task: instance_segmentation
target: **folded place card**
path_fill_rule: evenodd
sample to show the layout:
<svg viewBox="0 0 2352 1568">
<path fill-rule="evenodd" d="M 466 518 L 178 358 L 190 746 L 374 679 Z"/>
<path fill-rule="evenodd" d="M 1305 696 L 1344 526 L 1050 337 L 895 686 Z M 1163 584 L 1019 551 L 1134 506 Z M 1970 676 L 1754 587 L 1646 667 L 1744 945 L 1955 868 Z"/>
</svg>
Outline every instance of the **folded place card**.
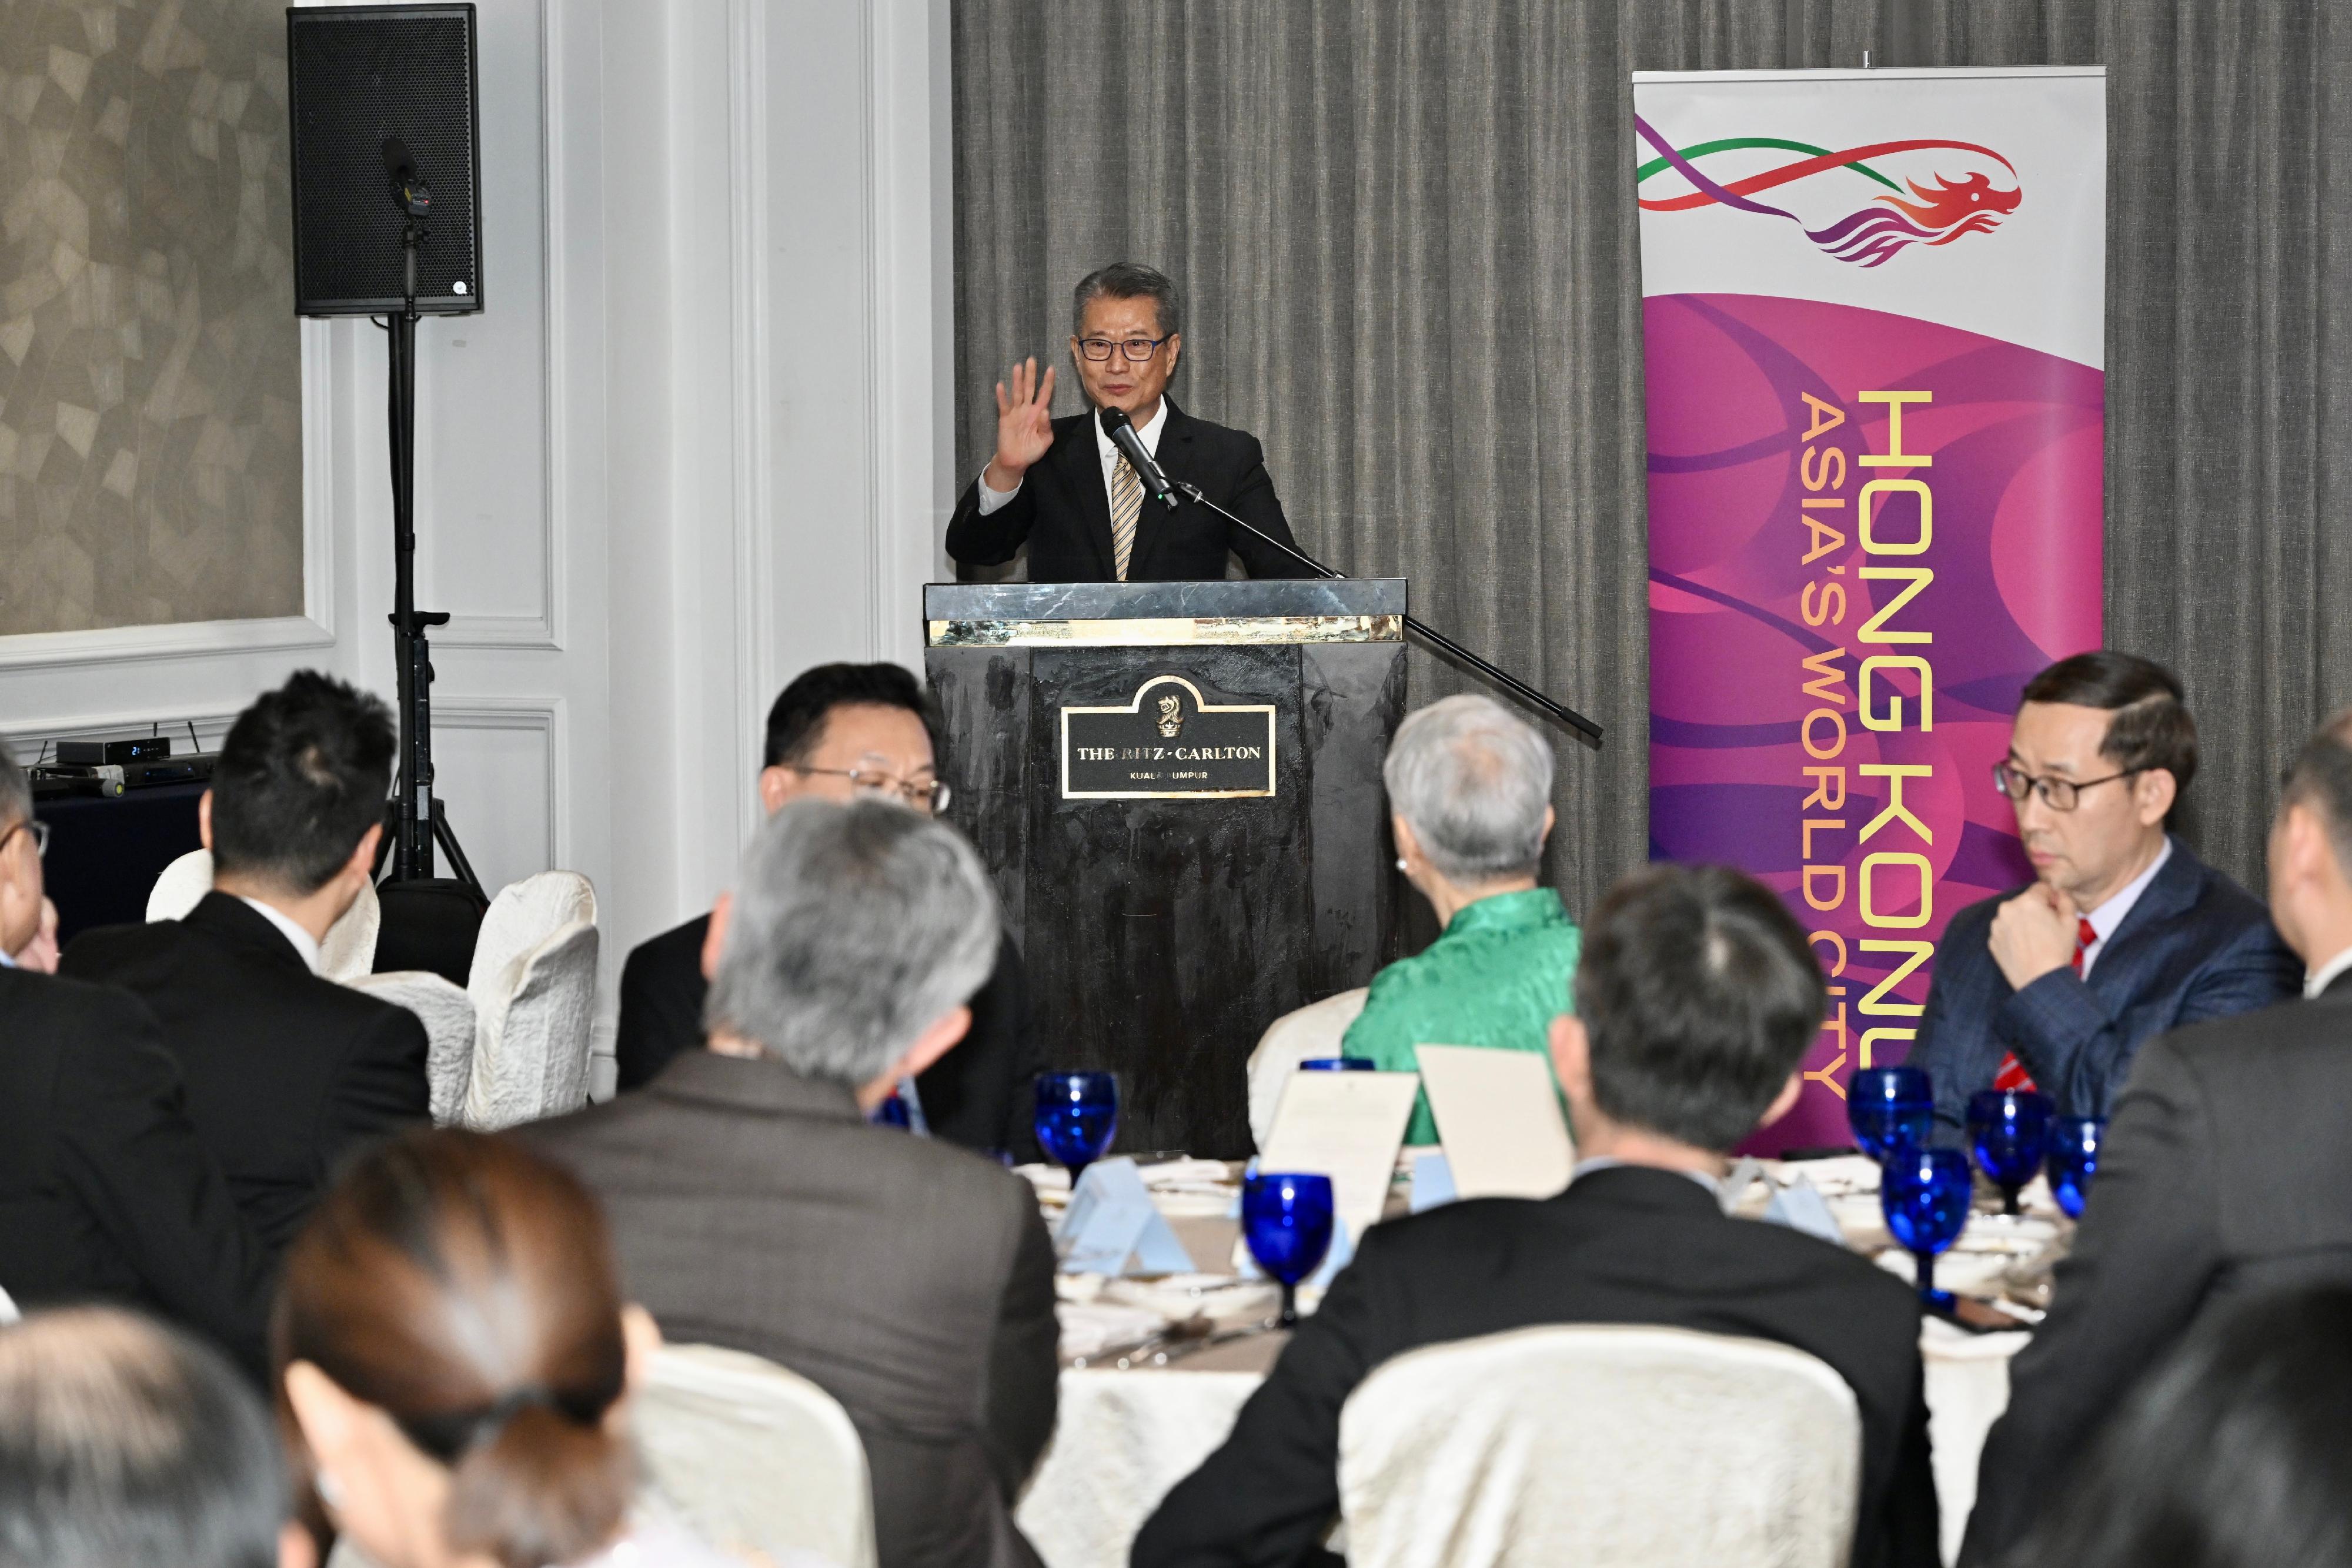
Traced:
<svg viewBox="0 0 2352 1568">
<path fill-rule="evenodd" d="M 1133 1159 L 1123 1156 L 1087 1166 L 1064 1215 L 1055 1242 L 1058 1268 L 1064 1272 L 1118 1275 L 1123 1273 L 1171 1274 L 1191 1271 L 1192 1260 L 1154 1203 Z"/>
<path fill-rule="evenodd" d="M 1779 1224 L 1844 1247 L 1846 1237 L 1820 1191 L 1801 1174 L 1785 1186 L 1776 1189 L 1762 1217 L 1767 1222 Z"/>
<path fill-rule="evenodd" d="M 1359 1239 L 1383 1216 L 1398 1155 L 1421 1082 L 1414 1073 L 1368 1071 L 1329 1072 L 1297 1071 L 1286 1082 L 1257 1167 L 1267 1172 L 1322 1174 L 1332 1179 L 1335 1213 Z"/>
<path fill-rule="evenodd" d="M 1424 1044 L 1416 1049 L 1421 1073 L 1457 1196 L 1465 1199 L 1489 1197 L 1549 1197 L 1565 1188 L 1573 1166 L 1573 1147 L 1547 1058 L 1538 1053 L 1509 1050 Z"/>
</svg>

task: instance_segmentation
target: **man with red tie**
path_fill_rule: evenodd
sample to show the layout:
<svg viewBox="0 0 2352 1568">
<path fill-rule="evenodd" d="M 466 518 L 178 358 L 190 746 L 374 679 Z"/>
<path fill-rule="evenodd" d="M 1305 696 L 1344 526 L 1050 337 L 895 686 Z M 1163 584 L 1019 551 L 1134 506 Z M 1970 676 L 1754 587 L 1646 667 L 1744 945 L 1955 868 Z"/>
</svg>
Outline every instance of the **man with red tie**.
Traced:
<svg viewBox="0 0 2352 1568">
<path fill-rule="evenodd" d="M 2020 892 L 1979 903 L 1953 917 L 1937 950 L 1933 982 L 1910 1061 L 1934 1079 L 1939 1121 L 1962 1127 L 1969 1096 L 1982 1088 L 2040 1089 L 2065 1114 L 2105 1116 L 2143 1041 L 2185 1023 L 2256 1010 L 2297 994 L 2301 972 L 2258 900 L 2167 832 L 2166 821 L 2197 768 L 2197 734 L 2178 679 L 2160 665 L 2132 654 L 2103 651 L 2069 657 L 2041 673 L 2025 687 L 2007 753 L 1992 780 L 2011 802 L 2036 881 Z"/>
</svg>

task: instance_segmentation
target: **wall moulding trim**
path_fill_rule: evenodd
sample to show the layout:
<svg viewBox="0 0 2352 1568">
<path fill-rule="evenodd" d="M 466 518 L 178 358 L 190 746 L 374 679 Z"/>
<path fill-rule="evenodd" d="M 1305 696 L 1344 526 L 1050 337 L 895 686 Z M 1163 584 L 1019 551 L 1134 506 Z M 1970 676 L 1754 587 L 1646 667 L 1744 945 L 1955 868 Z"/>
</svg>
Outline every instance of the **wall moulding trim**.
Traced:
<svg viewBox="0 0 2352 1568">
<path fill-rule="evenodd" d="M 544 786 L 548 829 L 546 857 L 550 868 L 565 869 L 572 863 L 572 801 L 568 715 L 562 696 L 530 696 L 509 698 L 475 696 L 433 702 L 430 720 L 436 735 L 466 731 L 518 731 L 541 733 L 546 737 Z M 451 823 L 463 844 L 467 828 L 461 814 Z"/>
<path fill-rule="evenodd" d="M 535 616 L 480 616 L 457 613 L 432 637 L 435 644 L 450 648 L 561 652 L 564 648 L 568 574 L 567 527 L 570 505 L 568 347 L 563 330 L 569 287 L 562 246 L 565 219 L 562 118 L 564 91 L 560 67 L 563 44 L 563 6 L 541 0 L 536 7 L 539 35 L 541 311 L 542 319 L 542 472 L 540 539 L 543 574 L 541 612 Z"/>
</svg>

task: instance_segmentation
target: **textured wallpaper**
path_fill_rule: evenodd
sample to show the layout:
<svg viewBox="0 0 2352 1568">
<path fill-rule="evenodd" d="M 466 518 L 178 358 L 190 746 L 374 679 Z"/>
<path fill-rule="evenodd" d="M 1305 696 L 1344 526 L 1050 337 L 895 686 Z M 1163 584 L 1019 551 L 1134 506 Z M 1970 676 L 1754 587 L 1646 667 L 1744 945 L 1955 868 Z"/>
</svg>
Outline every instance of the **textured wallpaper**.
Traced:
<svg viewBox="0 0 2352 1568">
<path fill-rule="evenodd" d="M 299 337 L 292 307 L 283 0 L 0 0 L 0 634 L 295 614 L 302 609 L 301 467 Z"/>
</svg>

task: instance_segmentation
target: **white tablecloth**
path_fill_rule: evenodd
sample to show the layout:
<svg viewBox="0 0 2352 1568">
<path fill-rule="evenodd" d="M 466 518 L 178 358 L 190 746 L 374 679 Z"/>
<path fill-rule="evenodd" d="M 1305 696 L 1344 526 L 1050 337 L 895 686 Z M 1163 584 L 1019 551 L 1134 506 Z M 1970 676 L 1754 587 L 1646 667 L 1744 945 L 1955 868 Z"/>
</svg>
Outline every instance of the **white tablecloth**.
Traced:
<svg viewBox="0 0 2352 1568">
<path fill-rule="evenodd" d="M 1123 1371 L 1098 1365 L 1062 1373 L 1057 1430 L 1018 1506 L 1016 1518 L 1049 1568 L 1124 1568 L 1132 1537 L 1167 1493 L 1226 1438 L 1243 1404 L 1261 1382 L 1280 1341 L 1267 1337 L 1213 1347 L 1172 1367 Z M 2026 1332 L 1979 1335 L 1933 1319 L 1924 1323 L 1921 1342 L 1945 1560 L 1953 1561 L 1975 1498 L 1979 1458 L 1988 1431 L 2008 1404 L 2008 1363 L 2031 1338 Z M 2056 1231 L 2055 1210 L 2039 1179 L 2026 1193 L 2029 1219 L 2016 1220 L 1979 1213 L 1958 1246 L 1938 1266 L 1937 1283 L 1964 1291 L 1981 1291 L 2011 1260 L 2036 1250 Z M 1805 1178 L 1823 1193 L 1851 1244 L 1867 1251 L 1885 1247 L 1889 1240 L 1877 1218 L 1876 1167 L 1857 1156 L 1804 1166 Z M 1198 1268 L 1217 1270 L 1233 1248 L 1234 1222 L 1202 1220 L 1198 1204 L 1160 1194 Z M 1888 1252 L 1881 1264 L 1909 1279 L 1908 1259 Z M 1743 1209 L 1760 1210 L 1765 1193 L 1750 1190 Z M 1059 1173 L 1030 1173 L 1046 1188 Z"/>
</svg>

